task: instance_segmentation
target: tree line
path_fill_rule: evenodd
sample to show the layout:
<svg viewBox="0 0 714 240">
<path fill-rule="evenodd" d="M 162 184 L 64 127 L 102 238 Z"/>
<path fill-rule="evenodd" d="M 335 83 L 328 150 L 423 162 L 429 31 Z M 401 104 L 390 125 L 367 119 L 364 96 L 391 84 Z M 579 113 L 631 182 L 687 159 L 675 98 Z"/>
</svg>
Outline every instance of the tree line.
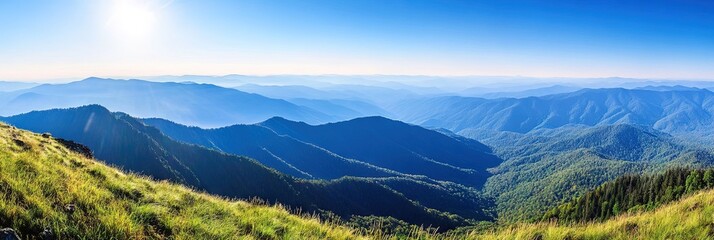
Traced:
<svg viewBox="0 0 714 240">
<path fill-rule="evenodd" d="M 683 196 L 700 190 L 714 188 L 714 168 L 704 169 L 674 168 L 660 174 L 648 175 L 625 175 L 602 185 L 580 197 L 575 198 L 548 211 L 543 215 L 542 220 L 547 221 L 573 222 L 603 221 L 623 213 L 650 210 L 662 205 L 679 199 Z"/>
</svg>

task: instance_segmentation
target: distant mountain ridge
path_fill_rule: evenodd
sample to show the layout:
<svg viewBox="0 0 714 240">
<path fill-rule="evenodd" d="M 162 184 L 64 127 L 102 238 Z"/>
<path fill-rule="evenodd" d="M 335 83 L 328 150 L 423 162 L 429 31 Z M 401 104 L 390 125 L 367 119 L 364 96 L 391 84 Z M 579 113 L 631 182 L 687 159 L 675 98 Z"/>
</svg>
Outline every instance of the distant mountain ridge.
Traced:
<svg viewBox="0 0 714 240">
<path fill-rule="evenodd" d="M 536 97 L 577 91 L 583 88 L 580 87 L 560 85 L 554 85 L 550 86 L 542 87 L 528 89 L 519 91 L 501 92 L 475 93 L 470 93 L 466 91 L 461 92 L 460 95 L 465 96 L 470 96 L 490 99 L 505 98 L 515 98 Z"/>
<path fill-rule="evenodd" d="M 334 120 L 333 117 L 310 108 L 299 106 L 284 100 L 268 98 L 260 95 L 242 92 L 235 89 L 224 88 L 208 84 L 160 82 L 152 82 L 140 80 L 121 80 L 94 78 L 88 78 L 84 80 L 63 84 L 45 84 L 28 89 L 0 94 L 0 115 L 7 116 L 37 110 L 74 107 L 91 104 L 98 104 L 140 117 L 160 117 L 191 125 L 214 127 L 224 126 L 237 123 L 256 123 L 277 115 L 308 122 L 319 123 Z"/>
<path fill-rule="evenodd" d="M 679 91 L 656 91 L 613 88 L 611 89 L 585 89 L 574 92 L 537 97 L 493 99 L 458 97 L 442 97 L 404 101 L 387 109 L 397 116 L 397 119 L 426 126 L 441 127 L 457 132 L 467 129 L 483 129 L 524 133 L 537 129 L 554 128 L 575 124 L 590 126 L 618 124 L 622 123 L 643 125 L 667 132 L 710 131 L 714 121 L 714 93 L 706 89 Z"/>
<path fill-rule="evenodd" d="M 30 88 L 39 85 L 38 83 L 26 82 L 22 82 L 4 81 L 0 81 L 0 92 L 6 92 L 13 91 Z"/>
</svg>

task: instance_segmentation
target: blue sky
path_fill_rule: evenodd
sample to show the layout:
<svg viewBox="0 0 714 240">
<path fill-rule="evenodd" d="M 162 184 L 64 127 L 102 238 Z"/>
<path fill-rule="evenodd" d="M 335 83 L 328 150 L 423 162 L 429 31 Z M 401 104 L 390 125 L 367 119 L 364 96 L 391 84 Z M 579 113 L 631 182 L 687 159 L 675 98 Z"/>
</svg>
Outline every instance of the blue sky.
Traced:
<svg viewBox="0 0 714 240">
<path fill-rule="evenodd" d="M 703 1 L 499 1 L 356 0 L 352 1 L 324 0 L 248 0 L 244 1 L 122 0 L 2 0 L 0 4 L 0 80 L 29 80 L 94 76 L 130 76 L 198 74 L 218 75 L 235 73 L 267 75 L 274 74 L 402 74 L 425 75 L 492 75 L 550 77 L 610 77 L 714 79 L 714 4 Z"/>
</svg>

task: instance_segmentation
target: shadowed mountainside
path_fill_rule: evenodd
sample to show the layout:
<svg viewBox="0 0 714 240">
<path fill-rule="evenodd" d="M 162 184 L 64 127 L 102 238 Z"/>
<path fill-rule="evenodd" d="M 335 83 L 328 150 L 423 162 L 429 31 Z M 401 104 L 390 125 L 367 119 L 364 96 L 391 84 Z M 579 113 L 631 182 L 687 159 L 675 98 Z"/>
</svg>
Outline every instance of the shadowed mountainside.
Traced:
<svg viewBox="0 0 714 240">
<path fill-rule="evenodd" d="M 146 123 L 156 127 L 169 136 L 177 140 L 200 145 L 230 153 L 245 155 L 255 158 L 269 166 L 298 177 L 329 179 L 345 176 L 355 176 L 376 177 L 408 175 L 422 175 L 437 180 L 446 180 L 479 188 L 489 175 L 485 168 L 496 166 L 501 160 L 490 154 L 489 148 L 479 142 L 461 137 L 447 136 L 438 132 L 379 117 L 367 117 L 332 124 L 313 126 L 280 118 L 274 118 L 256 125 L 237 125 L 214 129 L 204 129 L 183 126 L 159 119 L 144 119 Z"/>
<path fill-rule="evenodd" d="M 474 140 L 450 137 L 439 132 L 381 117 L 365 117 L 342 122 L 314 126 L 299 122 L 290 121 L 283 118 L 272 118 L 258 125 L 272 129 L 279 134 L 289 136 L 302 141 L 316 145 L 349 159 L 354 159 L 377 166 L 408 174 L 424 175 L 433 179 L 450 181 L 479 188 L 490 174 L 485 169 L 496 166 L 502 161 L 490 153 L 486 146 Z"/>
</svg>

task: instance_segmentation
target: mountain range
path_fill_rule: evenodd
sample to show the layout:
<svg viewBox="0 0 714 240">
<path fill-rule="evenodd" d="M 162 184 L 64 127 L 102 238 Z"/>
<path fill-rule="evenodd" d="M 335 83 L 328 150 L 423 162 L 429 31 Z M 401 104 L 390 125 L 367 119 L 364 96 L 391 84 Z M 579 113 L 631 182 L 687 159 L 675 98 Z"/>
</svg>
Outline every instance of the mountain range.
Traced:
<svg viewBox="0 0 714 240">
<path fill-rule="evenodd" d="M 129 171 L 159 179 L 180 183 L 221 196 L 245 199 L 256 197 L 272 202 L 277 202 L 308 211 L 328 210 L 344 218 L 356 215 L 390 216 L 413 224 L 439 227 L 444 230 L 467 224 L 467 219 L 492 219 L 492 202 L 474 190 L 458 184 L 436 181 L 421 177 L 404 177 L 397 174 L 382 174 L 391 172 L 362 164 L 356 164 L 366 171 L 371 170 L 383 178 L 372 178 L 342 177 L 331 181 L 303 180 L 289 176 L 264 166 L 255 160 L 224 153 L 200 146 L 178 142 L 166 136 L 157 129 L 146 125 L 140 120 L 123 113 L 113 113 L 97 104 L 78 108 L 38 111 L 6 118 L 0 120 L 39 133 L 47 132 L 55 136 L 75 141 L 88 146 L 97 158 L 109 164 Z"/>
<path fill-rule="evenodd" d="M 451 137 L 438 132 L 381 117 L 371 117 L 359 118 L 347 121 L 315 126 L 276 117 L 255 125 L 237 125 L 214 129 L 204 129 L 184 126 L 159 119 L 145 119 L 144 122 L 159 129 L 170 137 L 183 142 L 192 143 L 230 153 L 249 156 L 269 166 L 297 177 L 324 179 L 331 179 L 346 176 L 380 177 L 393 176 L 422 175 L 434 180 L 449 181 L 477 188 L 481 187 L 490 174 L 485 169 L 499 165 L 501 160 L 491 154 L 488 147 L 474 140 Z"/>
<path fill-rule="evenodd" d="M 28 82 L 20 82 L 4 81 L 0 81 L 0 92 L 6 92 L 13 91 L 30 88 L 38 85 L 40 84 Z"/>
<path fill-rule="evenodd" d="M 306 107 L 299 106 L 284 100 L 268 98 L 260 95 L 242 92 L 234 89 L 224 88 L 208 84 L 182 83 L 163 83 L 138 80 L 120 80 L 93 78 L 89 78 L 85 80 L 63 84 L 45 84 L 28 89 L 4 93 L 0 94 L 0 115 L 8 116 L 28 112 L 34 110 L 75 107 L 92 104 L 100 104 L 115 110 L 141 117 L 157 117 L 171 119 L 185 124 L 202 126 L 217 127 L 240 123 L 252 123 L 259 122 L 274 116 L 281 116 L 303 121 L 318 123 L 334 120 L 331 116 Z"/>
<path fill-rule="evenodd" d="M 612 89 L 585 89 L 570 93 L 557 94 L 538 97 L 490 99 L 463 97 L 442 97 L 407 100 L 387 108 L 397 119 L 420 125 L 444 128 L 457 132 L 469 129 L 503 131 L 523 133 L 538 129 L 551 129 L 571 125 L 593 126 L 619 124 L 633 124 L 642 125 L 670 133 L 685 133 L 694 131 L 709 132 L 714 121 L 714 93 L 706 89 L 661 91 L 616 88 Z"/>
</svg>

